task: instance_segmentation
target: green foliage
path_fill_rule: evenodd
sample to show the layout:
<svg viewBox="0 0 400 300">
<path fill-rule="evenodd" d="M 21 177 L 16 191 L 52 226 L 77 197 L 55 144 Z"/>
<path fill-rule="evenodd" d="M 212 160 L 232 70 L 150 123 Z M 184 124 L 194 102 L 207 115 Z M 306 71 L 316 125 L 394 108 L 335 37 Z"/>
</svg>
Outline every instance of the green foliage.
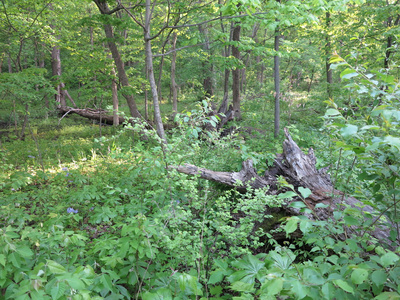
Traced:
<svg viewBox="0 0 400 300">
<path fill-rule="evenodd" d="M 72 116 L 57 120 L 51 106 L 45 107 L 45 97 L 51 98 L 54 93 L 51 83 L 49 49 L 55 45 L 61 48 L 63 71 L 62 80 L 79 106 L 107 107 L 111 102 L 110 83 L 114 78 L 102 26 L 105 22 L 111 24 L 131 85 L 118 92 L 137 95 L 139 110 L 144 107 L 143 94 L 147 88 L 141 28 L 135 25 L 122 9 L 117 15 L 99 15 L 93 1 L 52 1 L 52 10 L 48 10 L 48 2 L 4 0 L 0 9 L 0 57 L 2 68 L 0 76 L 0 127 L 14 125 L 13 130 L 0 128 L 0 295 L 6 299 L 379 299 L 398 299 L 400 292 L 400 261 L 398 243 L 400 121 L 397 54 L 398 27 L 395 23 L 400 7 L 386 1 L 321 1 L 226 1 L 224 5 L 213 2 L 172 2 L 170 14 L 164 5 L 155 5 L 151 27 L 154 34 L 164 27 L 167 19 L 172 26 L 181 16 L 187 25 L 223 16 L 215 22 L 203 23 L 204 37 L 195 25 L 179 28 L 177 48 L 191 46 L 177 52 L 177 77 L 180 113 L 174 115 L 174 128 L 170 130 L 167 145 L 162 144 L 155 131 L 138 124 L 120 129 L 86 123 Z M 174 167 L 186 163 L 221 171 L 239 171 L 243 160 L 252 159 L 260 174 L 273 164 L 276 153 L 281 152 L 281 141 L 272 138 L 273 91 L 271 57 L 277 54 L 282 57 L 282 121 L 301 148 L 313 147 L 317 154 L 317 168 L 330 166 L 332 182 L 347 195 L 353 195 L 378 212 L 373 215 L 353 207 L 337 206 L 330 219 L 321 222 L 313 211 L 328 204 L 308 205 L 309 189 L 295 187 L 279 177 L 280 195 L 267 195 L 264 189 L 239 192 L 177 172 Z M 224 71 L 242 67 L 242 121 L 235 123 L 231 133 L 223 138 L 215 129 L 221 120 L 211 114 L 210 102 L 218 103 L 221 99 Z M 171 57 L 155 58 L 155 74 L 160 74 L 160 93 L 169 94 Z M 231 23 L 241 20 L 241 59 L 229 57 Z M 338 52 L 330 61 L 333 70 L 332 99 L 328 99 L 325 89 L 325 63 L 329 48 Z M 165 31 L 151 40 L 155 54 L 169 52 L 169 32 Z M 388 226 L 392 229 L 387 240 L 378 244 L 370 233 L 378 226 Z M 284 36 L 281 53 L 274 53 L 272 37 L 278 25 Z M 216 95 L 204 100 L 203 79 L 212 76 Z M 282 205 L 314 217 L 280 215 L 275 213 Z M 19 141 L 22 120 L 28 117 L 30 134 Z M 206 39 L 210 42 L 209 49 L 192 47 Z M 164 116 L 170 113 L 169 103 L 163 103 Z M 278 231 L 283 238 L 277 242 L 271 237 Z M 137 6 L 130 12 L 141 14 L 143 7 Z M 14 73 L 5 73 L 8 60 Z M 339 55 L 358 50 L 344 59 Z M 247 13 L 238 20 L 230 17 Z M 46 68 L 32 67 L 44 62 Z"/>
</svg>

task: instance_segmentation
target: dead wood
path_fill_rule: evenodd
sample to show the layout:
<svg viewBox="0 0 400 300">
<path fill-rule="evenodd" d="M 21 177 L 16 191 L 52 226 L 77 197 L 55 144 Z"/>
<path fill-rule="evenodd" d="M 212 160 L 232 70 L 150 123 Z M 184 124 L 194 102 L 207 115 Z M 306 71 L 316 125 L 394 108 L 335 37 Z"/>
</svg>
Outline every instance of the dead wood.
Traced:
<svg viewBox="0 0 400 300">
<path fill-rule="evenodd" d="M 110 115 L 108 111 L 102 109 L 98 109 L 86 108 L 82 109 L 69 107 L 63 107 L 59 108 L 60 113 L 65 114 L 63 115 L 73 113 L 89 119 L 98 121 L 103 123 L 112 125 L 113 123 L 113 116 L 111 113 Z M 119 124 L 123 124 L 124 120 L 123 116 L 119 116 Z"/>
<path fill-rule="evenodd" d="M 179 172 L 191 175 L 195 175 L 201 178 L 214 181 L 237 189 L 243 191 L 250 187 L 253 189 L 268 188 L 266 194 L 275 195 L 284 192 L 284 189 L 277 190 L 277 177 L 281 176 L 285 178 L 287 182 L 293 185 L 295 189 L 302 187 L 310 189 L 312 193 L 305 201 L 307 205 L 313 212 L 312 214 L 303 212 L 299 209 L 291 207 L 289 204 L 294 201 L 298 201 L 298 198 L 286 201 L 279 212 L 289 216 L 298 215 L 304 215 L 311 219 L 327 220 L 331 218 L 335 210 L 342 209 L 347 206 L 359 209 L 365 217 L 365 221 L 374 222 L 375 228 L 369 232 L 372 237 L 391 248 L 398 246 L 399 242 L 393 243 L 389 240 L 390 224 L 385 224 L 376 218 L 379 214 L 373 207 L 364 205 L 362 202 L 352 197 L 346 197 L 343 192 L 335 189 L 326 170 L 317 170 L 316 166 L 316 158 L 312 148 L 309 149 L 308 154 L 304 153 L 293 140 L 285 128 L 285 135 L 286 139 L 283 143 L 283 153 L 277 155 L 273 167 L 266 171 L 264 176 L 260 176 L 254 168 L 252 160 L 248 160 L 242 163 L 242 170 L 239 172 L 219 172 L 187 164 L 181 166 L 173 167 Z M 345 229 L 347 236 L 358 233 L 357 228 L 353 226 Z M 314 207 L 319 203 L 327 204 L 325 207 Z M 345 235 L 339 237 L 345 239 Z"/>
</svg>

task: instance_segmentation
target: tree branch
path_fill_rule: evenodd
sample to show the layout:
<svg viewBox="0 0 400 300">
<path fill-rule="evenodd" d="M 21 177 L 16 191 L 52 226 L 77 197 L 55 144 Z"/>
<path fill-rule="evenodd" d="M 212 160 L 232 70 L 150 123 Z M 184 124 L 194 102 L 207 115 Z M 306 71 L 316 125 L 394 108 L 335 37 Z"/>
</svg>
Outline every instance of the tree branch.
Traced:
<svg viewBox="0 0 400 300">
<path fill-rule="evenodd" d="M 250 16 L 267 14 L 267 12 L 258 12 L 260 13 L 255 13 L 251 15 L 247 14 L 240 15 L 234 16 L 222 16 L 208 20 L 199 23 L 193 24 L 186 24 L 173 26 L 169 26 L 169 28 L 173 28 L 175 29 L 188 27 L 192 27 L 201 25 L 209 23 L 215 21 L 224 19 L 228 19 L 241 18 Z"/>
<path fill-rule="evenodd" d="M 183 47 L 177 48 L 173 50 L 168 51 L 162 54 L 158 54 L 152 56 L 154 57 L 160 57 L 165 56 L 170 54 L 184 49 L 187 48 L 195 47 L 200 46 L 206 44 L 204 43 L 200 43 L 200 44 L 184 46 Z"/>
</svg>

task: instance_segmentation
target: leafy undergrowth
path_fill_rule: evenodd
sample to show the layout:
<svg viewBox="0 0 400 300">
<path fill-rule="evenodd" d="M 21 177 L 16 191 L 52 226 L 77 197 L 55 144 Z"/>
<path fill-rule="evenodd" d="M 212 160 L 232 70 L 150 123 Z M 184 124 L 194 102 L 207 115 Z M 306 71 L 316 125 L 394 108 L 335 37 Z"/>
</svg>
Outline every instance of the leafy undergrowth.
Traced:
<svg viewBox="0 0 400 300">
<path fill-rule="evenodd" d="M 298 217 L 285 217 L 281 220 L 288 241 L 279 243 L 272 238 L 272 228 L 253 225 L 267 222 L 272 217 L 265 209 L 282 206 L 282 199 L 256 190 L 241 194 L 199 179 L 178 173 L 169 166 L 191 163 L 218 170 L 238 170 L 243 159 L 252 158 L 260 168 L 271 163 L 280 146 L 268 141 L 268 135 L 250 138 L 235 134 L 221 139 L 214 132 L 204 132 L 201 125 L 216 121 L 203 115 L 208 103 L 199 111 L 188 112 L 175 118 L 179 126 L 170 132 L 169 144 L 162 148 L 154 132 L 148 132 L 148 140 L 142 142 L 138 134 L 145 129 L 127 126 L 121 131 L 103 127 L 102 138 L 93 139 L 100 128 L 81 126 L 34 132 L 34 139 L 4 143 L 1 150 L 0 205 L 0 293 L 4 299 L 322 299 L 399 299 L 400 263 L 398 253 L 385 249 L 367 235 L 372 224 L 364 225 L 358 210 L 350 208 L 338 210 L 331 222 L 312 221 Z M 306 147 L 310 146 L 312 134 L 291 126 L 292 135 Z M 360 235 L 344 240 L 340 239 L 349 225 L 360 226 Z M 345 138 L 353 137 L 360 143 L 354 135 L 354 128 L 344 122 L 341 126 Z M 329 149 L 322 152 L 321 165 L 328 164 L 334 152 Z M 303 239 L 291 240 L 289 235 L 298 228 L 303 233 Z M 328 110 L 326 118 L 339 117 L 339 110 Z M 343 146 L 350 149 L 351 139 Z M 299 197 L 307 197 L 305 189 Z M 374 149 L 388 146 L 379 144 Z M 331 135 L 339 138 L 335 130 Z M 344 164 L 352 160 L 343 158 Z"/>
</svg>

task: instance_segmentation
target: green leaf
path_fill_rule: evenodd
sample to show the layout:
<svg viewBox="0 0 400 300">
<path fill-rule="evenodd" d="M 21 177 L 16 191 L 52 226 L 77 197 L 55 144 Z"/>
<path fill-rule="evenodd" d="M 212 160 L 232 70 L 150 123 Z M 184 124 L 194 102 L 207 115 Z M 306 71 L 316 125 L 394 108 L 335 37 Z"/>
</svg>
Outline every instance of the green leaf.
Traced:
<svg viewBox="0 0 400 300">
<path fill-rule="evenodd" d="M 344 220 L 346 225 L 349 226 L 353 226 L 361 224 L 359 223 L 361 222 L 357 219 L 351 216 L 347 215 L 343 218 Z"/>
<path fill-rule="evenodd" d="M 153 293 L 147 292 L 143 295 L 143 300 L 173 300 L 172 295 L 170 290 L 166 288 L 162 288 L 160 289 Z"/>
<path fill-rule="evenodd" d="M 374 284 L 378 286 L 380 286 L 384 284 L 386 282 L 387 278 L 387 274 L 382 270 L 375 270 L 371 275 L 371 279 Z"/>
<path fill-rule="evenodd" d="M 330 109 L 327 110 L 324 116 L 327 117 L 337 117 L 335 116 L 341 117 L 343 118 L 341 114 L 338 110 L 330 108 Z"/>
<path fill-rule="evenodd" d="M 304 199 L 305 199 L 311 195 L 312 194 L 311 190 L 307 188 L 299 187 L 298 189 Z"/>
<path fill-rule="evenodd" d="M 350 79 L 359 75 L 360 74 L 353 69 L 350 69 L 349 68 L 345 69 L 345 70 L 341 72 L 340 77 L 343 79 Z"/>
<path fill-rule="evenodd" d="M 15 252 L 8 254 L 8 260 L 12 262 L 11 263 L 17 268 L 20 268 L 21 266 L 21 258 L 19 254 Z"/>
<path fill-rule="evenodd" d="M 271 296 L 276 295 L 280 293 L 283 287 L 284 280 L 281 278 L 274 278 L 270 280 L 267 280 L 261 287 L 261 295 L 265 294 Z"/>
<path fill-rule="evenodd" d="M 0 254 L 0 264 L 4 266 L 6 265 L 6 259 L 4 258 L 6 258 L 4 254 Z"/>
<path fill-rule="evenodd" d="M 279 194 L 278 197 L 280 199 L 290 199 L 298 195 L 295 192 L 291 191 L 287 191 L 287 192 Z"/>
<path fill-rule="evenodd" d="M 354 135 L 357 134 L 358 130 L 358 126 L 350 124 L 348 124 L 340 130 L 341 133 L 343 137 L 349 137 Z"/>
<path fill-rule="evenodd" d="M 334 283 L 335 284 L 343 290 L 352 294 L 354 294 L 354 289 L 346 282 L 340 279 L 337 279 L 333 281 Z"/>
<path fill-rule="evenodd" d="M 300 230 L 304 233 L 310 232 L 309 231 L 313 226 L 311 221 L 309 220 L 301 220 L 300 223 Z"/>
<path fill-rule="evenodd" d="M 72 277 L 71 278 L 67 278 L 66 280 L 71 288 L 75 289 L 76 290 L 81 290 L 85 289 L 85 285 L 81 279 Z"/>
<path fill-rule="evenodd" d="M 388 266 L 392 265 L 399 260 L 399 256 L 392 252 L 389 252 L 385 254 L 380 258 L 382 264 L 384 267 L 388 267 Z"/>
<path fill-rule="evenodd" d="M 365 269 L 358 268 L 353 271 L 351 275 L 351 279 L 354 284 L 360 284 L 364 282 L 368 277 L 368 271 Z"/>
<path fill-rule="evenodd" d="M 332 64 L 339 62 L 344 62 L 344 59 L 338 55 L 334 55 L 330 58 L 329 63 Z"/>
<path fill-rule="evenodd" d="M 307 207 L 305 203 L 301 201 L 296 201 L 292 202 L 287 206 L 300 209 L 306 207 Z"/>
<path fill-rule="evenodd" d="M 335 289 L 336 289 L 332 283 L 328 282 L 323 285 L 321 291 L 322 289 L 322 293 L 324 297 L 324 298 L 330 300 L 334 298 L 334 293 Z"/>
<path fill-rule="evenodd" d="M 295 217 L 291 217 L 285 225 L 284 229 L 287 234 L 289 234 L 293 232 L 297 229 L 299 220 L 299 218 Z"/>
<path fill-rule="evenodd" d="M 50 292 L 53 300 L 56 300 L 63 296 L 67 287 L 66 283 L 63 281 L 59 282 L 57 282 L 52 288 Z"/>
<path fill-rule="evenodd" d="M 56 262 L 51 260 L 47 260 L 47 264 L 46 264 L 50 271 L 54 274 L 62 274 L 66 273 L 66 269 L 61 265 Z"/>
<path fill-rule="evenodd" d="M 114 291 L 114 287 L 110 277 L 108 274 L 103 274 L 100 279 L 105 288 L 110 291 Z"/>
<path fill-rule="evenodd" d="M 227 278 L 232 284 L 236 281 L 241 281 L 247 283 L 254 283 L 256 278 L 260 279 L 264 275 L 265 269 L 265 264 L 256 257 L 252 255 L 248 255 L 240 260 L 232 263 L 234 267 L 241 270 L 234 273 Z"/>
<path fill-rule="evenodd" d="M 319 203 L 318 202 L 315 206 L 315 208 L 325 208 L 329 207 L 329 204 Z"/>
<path fill-rule="evenodd" d="M 217 270 L 212 272 L 209 279 L 208 284 L 214 284 L 222 281 L 224 277 L 224 272 L 220 270 Z"/>
<path fill-rule="evenodd" d="M 232 290 L 240 292 L 248 292 L 253 291 L 254 287 L 254 283 L 249 283 L 238 281 L 235 282 L 234 281 L 230 287 Z"/>
<path fill-rule="evenodd" d="M 31 249 L 26 246 L 22 246 L 17 248 L 17 252 L 23 257 L 28 258 L 32 257 L 34 254 Z"/>
<path fill-rule="evenodd" d="M 386 292 L 382 293 L 373 299 L 380 300 L 398 300 L 400 299 L 400 295 L 398 293 L 394 292 Z"/>
<path fill-rule="evenodd" d="M 302 284 L 298 281 L 295 281 L 292 285 L 292 290 L 297 297 L 298 299 L 302 299 L 306 297 L 308 293 L 309 289 L 308 287 Z"/>
</svg>

